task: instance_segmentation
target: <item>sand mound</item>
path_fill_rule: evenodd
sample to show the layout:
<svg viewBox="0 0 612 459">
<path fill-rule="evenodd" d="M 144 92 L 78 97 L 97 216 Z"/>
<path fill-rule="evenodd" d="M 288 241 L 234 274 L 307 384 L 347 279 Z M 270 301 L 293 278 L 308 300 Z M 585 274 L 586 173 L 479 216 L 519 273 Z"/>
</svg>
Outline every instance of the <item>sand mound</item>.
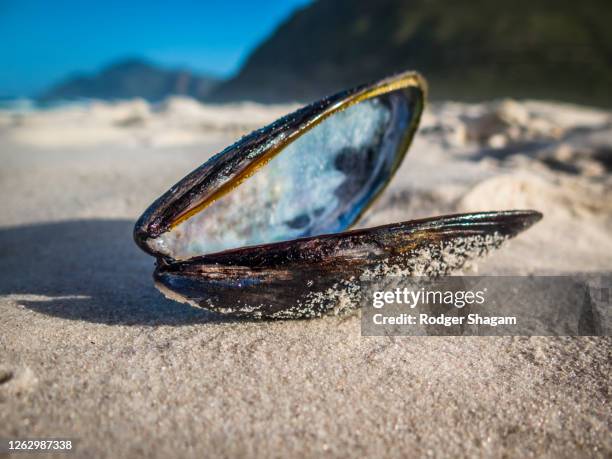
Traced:
<svg viewBox="0 0 612 459">
<path fill-rule="evenodd" d="M 270 122 L 295 108 L 289 105 L 267 106 L 247 102 L 227 105 L 205 105 L 186 97 L 172 97 L 159 104 L 151 104 L 139 99 L 127 101 L 111 102 L 95 101 L 90 103 L 42 111 L 23 113 L 0 112 L 0 128 L 4 127 L 4 135 L 19 144 L 41 148 L 70 148 L 89 147 L 104 144 L 119 144 L 125 147 L 140 145 L 155 146 L 176 146 L 195 145 L 226 136 L 241 136 Z"/>
<path fill-rule="evenodd" d="M 533 209 L 545 213 L 547 217 L 571 217 L 575 218 L 590 217 L 612 217 L 612 201 L 603 198 L 612 191 L 612 188 L 602 184 L 590 184 L 572 177 L 548 177 L 544 175 L 537 175 L 528 171 L 522 171 L 514 174 L 503 175 L 485 180 L 466 193 L 460 200 L 457 207 L 461 211 L 466 211 L 500 209 Z"/>
</svg>

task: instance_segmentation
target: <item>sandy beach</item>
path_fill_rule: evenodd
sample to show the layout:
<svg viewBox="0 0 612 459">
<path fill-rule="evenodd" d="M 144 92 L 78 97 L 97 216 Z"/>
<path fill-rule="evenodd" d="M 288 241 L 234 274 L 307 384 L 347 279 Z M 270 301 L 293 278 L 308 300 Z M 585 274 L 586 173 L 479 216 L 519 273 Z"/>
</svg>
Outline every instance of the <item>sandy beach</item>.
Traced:
<svg viewBox="0 0 612 459">
<path fill-rule="evenodd" d="M 610 457 L 612 453 L 610 390 L 612 351 L 611 337 L 361 337 L 358 315 L 301 321 L 234 321 L 163 298 L 151 281 L 154 260 L 136 247 L 131 234 L 135 219 L 156 198 L 180 178 L 245 133 L 262 126 L 296 107 L 247 104 L 206 106 L 187 98 L 172 98 L 156 106 L 137 100 L 22 113 L 0 112 L 0 192 L 2 196 L 0 230 L 0 437 L 67 437 L 76 440 L 76 457 Z M 531 208 L 542 212 L 545 219 L 476 266 L 479 274 L 563 274 L 612 271 L 612 112 L 559 103 L 505 100 L 479 104 L 437 103 L 428 107 L 410 153 L 385 193 L 358 225 L 371 226 L 455 212 Z"/>
</svg>

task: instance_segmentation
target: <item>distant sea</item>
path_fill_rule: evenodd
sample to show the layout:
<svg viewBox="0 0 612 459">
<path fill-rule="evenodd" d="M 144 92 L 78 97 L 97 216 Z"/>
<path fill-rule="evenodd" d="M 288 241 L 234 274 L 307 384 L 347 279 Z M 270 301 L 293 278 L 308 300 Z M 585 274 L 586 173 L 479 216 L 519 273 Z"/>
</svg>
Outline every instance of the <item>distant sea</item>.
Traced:
<svg viewBox="0 0 612 459">
<path fill-rule="evenodd" d="M 25 113 L 37 110 L 55 109 L 70 106 L 88 106 L 92 101 L 91 99 L 72 100 L 48 102 L 42 103 L 30 98 L 20 98 L 0 97 L 0 111 L 7 111 L 19 113 Z"/>
</svg>

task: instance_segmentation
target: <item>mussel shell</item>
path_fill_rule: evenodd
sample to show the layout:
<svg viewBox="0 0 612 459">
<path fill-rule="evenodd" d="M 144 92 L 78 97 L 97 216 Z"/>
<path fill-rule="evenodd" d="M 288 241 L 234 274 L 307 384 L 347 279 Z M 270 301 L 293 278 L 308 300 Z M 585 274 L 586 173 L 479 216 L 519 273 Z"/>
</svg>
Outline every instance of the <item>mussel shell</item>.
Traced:
<svg viewBox="0 0 612 459">
<path fill-rule="evenodd" d="M 154 276 L 158 288 L 170 298 L 225 314 L 258 318 L 307 318 L 358 306 L 369 282 L 392 274 L 438 276 L 447 274 L 463 267 L 465 263 L 498 247 L 505 240 L 526 229 L 541 218 L 541 214 L 533 211 L 507 211 L 445 216 L 278 243 L 243 248 L 170 263 L 160 262 Z"/>
<path fill-rule="evenodd" d="M 445 216 L 346 232 L 382 191 L 402 161 L 417 128 L 425 100 L 426 84 L 417 73 L 407 72 L 367 85 L 345 91 L 307 106 L 247 136 L 212 158 L 180 181 L 153 203 L 136 223 L 134 237 L 139 247 L 158 258 L 154 277 L 156 285 L 168 298 L 225 314 L 255 318 L 308 318 L 359 306 L 370 283 L 390 275 L 411 276 L 441 276 L 461 268 L 472 259 L 481 256 L 539 220 L 542 215 L 534 211 L 506 211 Z M 212 208 L 232 193 L 248 189 L 240 185 L 256 174 L 260 177 L 267 164 L 280 157 L 328 118 L 374 102 L 382 104 L 373 108 L 379 114 L 388 109 L 389 119 L 398 123 L 380 123 L 376 138 L 378 143 L 368 144 L 367 152 L 360 146 L 353 165 L 344 160 L 327 162 L 344 174 L 342 184 L 350 184 L 351 178 L 366 176 L 368 181 L 358 179 L 354 188 L 344 187 L 339 199 L 340 205 L 328 220 L 314 212 L 317 224 L 300 233 L 280 232 L 280 239 L 270 240 L 265 233 L 260 244 L 247 237 L 248 243 L 216 250 L 179 253 L 168 246 L 166 236 L 174 234 L 190 243 L 189 231 L 179 231 L 182 223 L 190 223 L 198 232 L 202 221 L 206 222 Z M 304 178 L 297 174 L 296 180 L 303 179 L 314 188 L 321 184 L 320 177 Z M 212 215 L 222 216 L 227 207 L 221 206 Z M 249 222 L 254 213 L 236 214 Z M 322 146 L 328 147 L 326 131 L 322 131 Z M 371 161 L 378 154 L 382 157 L 383 163 Z M 355 200 L 347 190 L 355 190 Z M 339 115 L 332 120 L 347 120 Z M 356 127 L 349 122 L 343 127 Z M 250 193 L 258 201 L 258 193 Z M 382 145 L 384 153 L 375 148 Z"/>
<path fill-rule="evenodd" d="M 395 136 L 384 166 L 359 199 L 351 201 L 351 191 L 347 190 L 341 199 L 346 199 L 339 215 L 333 215 L 329 221 L 315 222 L 314 228 L 305 229 L 302 233 L 288 230 L 274 239 L 257 240 L 249 239 L 237 245 L 248 245 L 285 240 L 320 234 L 344 231 L 352 225 L 383 190 L 402 161 L 418 125 L 423 108 L 426 88 L 426 82 L 416 72 L 406 72 L 374 83 L 347 90 L 307 106 L 245 137 L 215 156 L 181 180 L 152 204 L 135 224 L 134 238 L 138 245 L 149 254 L 168 259 L 185 259 L 193 256 L 236 247 L 232 246 L 197 249 L 196 253 L 180 254 L 177 250 L 167 249 L 164 240 L 176 225 L 211 207 L 228 193 L 236 193 L 236 187 L 245 188 L 241 183 L 255 174 L 260 176 L 267 162 L 277 155 L 282 156 L 285 149 L 298 139 L 305 137 L 329 118 L 341 112 L 345 112 L 357 105 L 379 99 L 387 104 L 390 97 L 394 97 L 407 107 L 406 114 L 396 116 L 401 120 L 401 132 Z M 348 171 L 346 175 L 348 180 L 355 171 Z M 316 189 L 317 183 L 305 184 Z M 374 156 L 384 156 L 379 152 L 372 152 Z M 296 201 L 295 206 L 299 208 L 300 203 Z"/>
</svg>

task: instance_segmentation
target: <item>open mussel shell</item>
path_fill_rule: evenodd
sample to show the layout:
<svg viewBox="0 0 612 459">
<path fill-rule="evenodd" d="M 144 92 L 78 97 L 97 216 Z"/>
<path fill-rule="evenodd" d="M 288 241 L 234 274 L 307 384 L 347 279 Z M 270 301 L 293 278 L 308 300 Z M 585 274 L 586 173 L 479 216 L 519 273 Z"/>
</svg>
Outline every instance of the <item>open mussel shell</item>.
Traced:
<svg viewBox="0 0 612 459">
<path fill-rule="evenodd" d="M 398 168 L 416 131 L 424 105 L 426 87 L 423 79 L 417 73 L 407 72 L 367 85 L 345 91 L 307 106 L 241 139 L 186 176 L 151 205 L 136 223 L 134 236 L 138 246 L 158 259 L 154 275 L 156 286 L 169 298 L 222 313 L 259 318 L 288 318 L 311 317 L 357 305 L 357 296 L 364 282 L 389 274 L 438 276 L 462 267 L 469 259 L 479 256 L 534 223 L 542 215 L 532 211 L 495 212 L 449 216 L 346 232 L 382 191 Z"/>
</svg>

